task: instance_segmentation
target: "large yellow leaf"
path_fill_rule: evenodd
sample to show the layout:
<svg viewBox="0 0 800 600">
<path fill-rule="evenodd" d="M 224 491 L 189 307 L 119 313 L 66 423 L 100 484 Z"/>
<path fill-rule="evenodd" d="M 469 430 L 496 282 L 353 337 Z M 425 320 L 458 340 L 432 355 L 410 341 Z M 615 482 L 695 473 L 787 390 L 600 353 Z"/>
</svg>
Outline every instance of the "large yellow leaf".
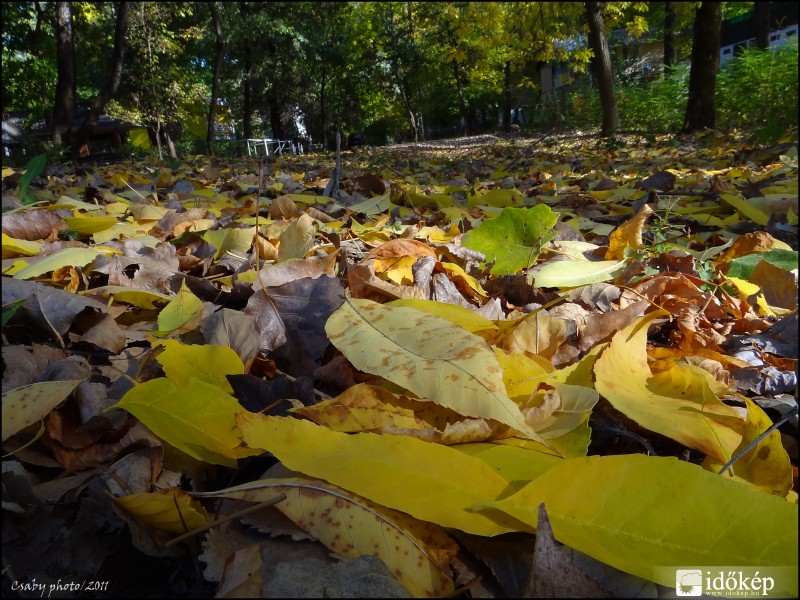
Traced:
<svg viewBox="0 0 800 600">
<path fill-rule="evenodd" d="M 179 533 L 202 527 L 208 524 L 209 520 L 207 513 L 200 503 L 193 499 L 184 491 L 178 488 L 170 488 L 151 493 L 141 493 L 115 498 L 116 504 L 133 516 L 158 529 Z"/>
<path fill-rule="evenodd" d="M 234 392 L 225 375 L 239 375 L 244 373 L 244 366 L 241 359 L 231 347 L 207 344 L 199 345 L 188 345 L 176 340 L 161 340 L 153 343 L 154 347 L 162 346 L 164 350 L 158 357 L 166 376 L 182 387 L 188 384 L 190 379 L 195 378 L 216 386 L 228 393 Z"/>
<path fill-rule="evenodd" d="M 518 492 L 502 500 L 475 506 L 479 512 L 504 512 L 527 524 L 532 529 L 536 528 L 538 504 L 544 503 L 557 540 L 618 569 L 670 587 L 675 585 L 675 566 L 747 565 L 760 567 L 789 566 L 793 581 L 782 578 L 774 582 L 783 589 L 774 591 L 778 597 L 797 597 L 798 513 L 796 505 L 708 472 L 696 465 L 673 458 L 638 455 L 596 456 L 562 461 Z"/>
<path fill-rule="evenodd" d="M 595 362 L 595 387 L 614 407 L 646 428 L 669 437 L 689 447 L 700 451 L 724 463 L 740 443 L 743 423 L 736 410 L 724 404 L 713 392 L 701 369 L 688 364 L 676 365 L 654 376 L 648 364 L 646 346 L 648 326 L 658 317 L 665 315 L 666 311 L 656 311 L 640 318 L 624 329 L 615 334 L 609 346 Z"/>
<path fill-rule="evenodd" d="M 215 385 L 193 378 L 188 379 L 185 386 L 179 386 L 169 378 L 157 378 L 137 385 L 127 392 L 119 402 L 108 409 L 121 408 L 131 413 L 160 438 L 198 460 L 235 467 L 237 458 L 251 454 L 240 447 L 241 436 L 236 424 L 236 413 L 243 410 L 237 400 Z"/>
<path fill-rule="evenodd" d="M 10 390 L 2 395 L 2 442 L 12 435 L 41 419 L 68 397 L 72 392 L 83 380 L 62 380 L 35 383 Z"/>
<path fill-rule="evenodd" d="M 459 444 L 452 447 L 457 450 L 480 459 L 490 466 L 503 478 L 519 489 L 563 461 L 562 458 L 528 447 L 491 442 L 481 442 L 477 443 Z"/>
<path fill-rule="evenodd" d="M 286 477 L 256 481 L 211 493 L 196 494 L 203 497 L 235 498 L 251 502 L 266 502 L 281 494 L 287 497 L 275 506 L 300 527 L 338 555 L 351 558 L 367 555 L 378 556 L 404 587 L 416 597 L 441 597 L 450 594 L 455 587 L 446 572 L 459 547 L 441 528 L 429 523 L 422 522 L 404 513 L 381 506 L 324 481 L 295 477 Z"/>
<path fill-rule="evenodd" d="M 65 248 L 34 262 L 29 262 L 29 266 L 17 272 L 12 276 L 16 279 L 28 279 L 54 271 L 62 267 L 67 266 L 84 267 L 88 264 L 94 261 L 98 254 L 95 250 L 91 250 L 86 248 Z"/>
<path fill-rule="evenodd" d="M 772 494 L 785 497 L 792 487 L 793 475 L 791 461 L 782 443 L 779 431 L 774 430 L 753 448 L 738 459 L 726 473 L 736 479 L 752 485 L 756 489 Z M 739 453 L 772 425 L 771 420 L 761 408 L 746 397 L 747 419 L 745 423 L 741 442 L 734 452 Z M 707 457 L 703 466 L 714 472 L 718 472 L 723 465 Z"/>
<path fill-rule="evenodd" d="M 470 511 L 472 505 L 501 498 L 509 483 L 482 461 L 443 445 L 430 443 L 406 436 L 365 433 L 348 434 L 332 431 L 309 422 L 293 418 L 265 416 L 243 412 L 236 417 L 247 445 L 251 448 L 269 451 L 292 470 L 323 479 L 382 505 L 405 512 L 417 518 L 479 535 L 493 536 L 515 530 L 517 525 L 502 515 L 497 519 Z"/>
<path fill-rule="evenodd" d="M 546 443 L 526 422 L 519 408 L 506 394 L 502 370 L 493 352 L 483 339 L 444 319 L 405 307 L 386 306 L 368 300 L 348 299 L 326 322 L 326 331 L 331 342 L 360 370 L 383 377 L 422 397 L 452 409 L 466 416 L 492 419 L 510 427 L 535 440 Z"/>
</svg>

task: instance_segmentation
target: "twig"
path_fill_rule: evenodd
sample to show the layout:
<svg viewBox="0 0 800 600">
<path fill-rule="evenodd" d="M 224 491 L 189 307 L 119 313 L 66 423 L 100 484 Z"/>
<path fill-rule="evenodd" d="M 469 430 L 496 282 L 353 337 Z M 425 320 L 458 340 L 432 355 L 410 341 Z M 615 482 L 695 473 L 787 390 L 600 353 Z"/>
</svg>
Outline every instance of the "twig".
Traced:
<svg viewBox="0 0 800 600">
<path fill-rule="evenodd" d="M 286 495 L 282 493 L 277 496 L 267 501 L 262 502 L 233 513 L 217 520 L 205 526 L 193 530 L 166 542 L 165 547 L 169 547 L 189 538 L 205 532 L 221 524 L 247 515 L 253 513 L 266 507 L 272 506 L 286 499 Z"/>
<path fill-rule="evenodd" d="M 766 430 L 757 437 L 744 448 L 735 455 L 719 470 L 718 474 L 722 474 L 733 466 L 733 464 L 755 447 L 766 437 L 773 431 L 788 421 L 794 414 L 798 412 L 798 406 L 796 406 L 791 409 L 778 421 L 774 423 Z"/>
</svg>

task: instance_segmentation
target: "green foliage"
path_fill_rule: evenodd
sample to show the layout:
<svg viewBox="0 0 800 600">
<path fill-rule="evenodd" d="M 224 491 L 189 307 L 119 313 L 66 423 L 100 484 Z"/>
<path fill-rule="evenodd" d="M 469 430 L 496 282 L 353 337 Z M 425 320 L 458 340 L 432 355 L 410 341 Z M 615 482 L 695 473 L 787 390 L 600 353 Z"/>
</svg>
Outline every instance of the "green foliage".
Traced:
<svg viewBox="0 0 800 600">
<path fill-rule="evenodd" d="M 20 181 L 17 191 L 17 195 L 24 204 L 30 204 L 36 200 L 27 190 L 31 182 L 41 174 L 47 162 L 47 155 L 43 153 L 32 158 L 25 166 L 25 172 Z"/>
<path fill-rule="evenodd" d="M 766 50 L 748 49 L 725 65 L 718 77 L 717 99 L 718 109 L 718 126 L 724 129 L 741 128 L 757 130 L 757 141 L 764 143 L 773 143 L 791 126 L 798 124 L 798 45 L 796 35 L 787 44 Z"/>
</svg>

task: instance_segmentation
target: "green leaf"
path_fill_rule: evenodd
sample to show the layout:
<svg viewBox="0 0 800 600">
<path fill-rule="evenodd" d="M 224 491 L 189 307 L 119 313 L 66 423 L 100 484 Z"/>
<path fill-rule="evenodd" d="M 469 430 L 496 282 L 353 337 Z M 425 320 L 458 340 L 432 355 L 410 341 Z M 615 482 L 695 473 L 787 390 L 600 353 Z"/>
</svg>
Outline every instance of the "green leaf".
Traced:
<svg viewBox="0 0 800 600">
<path fill-rule="evenodd" d="M 504 208 L 499 216 L 486 219 L 481 225 L 465 234 L 462 241 L 464 246 L 483 253 L 488 262 L 495 262 L 490 271 L 492 275 L 514 274 L 534 264 L 544 245 L 555 237 L 554 229 L 558 216 L 547 205 L 538 205 L 531 208 Z"/>
<path fill-rule="evenodd" d="M 781 249 L 774 249 L 761 253 L 755 253 L 736 258 L 730 261 L 726 275 L 730 277 L 735 277 L 746 280 L 751 276 L 760 259 L 762 259 L 771 264 L 785 270 L 790 271 L 798 268 L 798 252 Z"/>
<path fill-rule="evenodd" d="M 22 299 L 10 303 L 7 307 L 3 309 L 2 314 L 2 327 L 5 327 L 8 322 L 14 315 L 21 306 L 25 303 L 26 299 Z"/>
<path fill-rule="evenodd" d="M 538 504 L 544 503 L 557 540 L 618 569 L 670 587 L 675 585 L 674 565 L 709 566 L 716 565 L 791 566 L 794 580 L 776 579 L 776 597 L 797 597 L 798 527 L 797 505 L 704 470 L 699 466 L 670 457 L 652 457 L 640 455 L 586 457 L 561 462 L 518 492 L 500 501 L 480 504 L 473 507 L 479 512 L 501 511 L 536 529 Z"/>
<path fill-rule="evenodd" d="M 23 204 L 30 204 L 36 201 L 35 199 L 27 190 L 31 182 L 40 175 L 46 165 L 47 160 L 45 152 L 32 158 L 25 166 L 25 174 L 21 177 L 17 192 L 17 197 L 21 200 Z"/>
</svg>

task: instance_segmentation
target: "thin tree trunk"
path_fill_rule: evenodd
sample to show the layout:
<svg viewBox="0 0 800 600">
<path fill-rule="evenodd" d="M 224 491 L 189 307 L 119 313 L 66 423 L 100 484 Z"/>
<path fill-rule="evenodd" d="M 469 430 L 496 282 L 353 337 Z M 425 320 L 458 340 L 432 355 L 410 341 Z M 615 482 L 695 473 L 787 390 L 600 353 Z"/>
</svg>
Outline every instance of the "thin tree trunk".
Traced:
<svg viewBox="0 0 800 600">
<path fill-rule="evenodd" d="M 665 2 L 664 29 L 663 51 L 664 55 L 663 61 L 665 74 L 668 74 L 675 60 L 674 36 L 675 22 L 675 2 Z"/>
<path fill-rule="evenodd" d="M 53 143 L 59 146 L 66 142 L 70 136 L 71 123 L 75 106 L 75 84 L 76 80 L 75 67 L 74 32 L 70 2 L 56 2 L 57 69 L 58 73 L 53 120 Z"/>
<path fill-rule="evenodd" d="M 511 84 L 511 75 L 510 62 L 506 61 L 504 68 L 504 95 L 502 123 L 503 129 L 506 131 L 510 131 L 511 121 L 511 112 L 512 108 L 511 104 L 512 100 L 511 95 L 512 95 Z"/>
<path fill-rule="evenodd" d="M 610 138 L 620 126 L 620 121 L 616 105 L 610 53 L 603 20 L 601 2 L 585 2 L 585 12 L 589 27 L 589 45 L 593 52 L 593 56 L 591 60 L 591 68 L 597 84 L 600 96 L 602 116 L 601 136 Z"/>
<path fill-rule="evenodd" d="M 689 83 L 688 98 L 683 128 L 684 132 L 696 132 L 706 128 L 713 129 L 715 125 L 715 96 L 717 71 L 719 66 L 720 36 L 722 6 L 721 2 L 703 2 L 696 10 L 694 26 Z"/>
<path fill-rule="evenodd" d="M 756 29 L 756 43 L 758 48 L 765 50 L 769 48 L 770 20 L 770 2 L 754 2 Z"/>
<path fill-rule="evenodd" d="M 85 144 L 91 135 L 107 103 L 115 93 L 121 80 L 126 46 L 126 37 L 127 25 L 130 3 L 122 2 L 117 5 L 117 14 L 114 40 L 113 61 L 112 70 L 109 77 L 99 95 L 95 97 L 88 114 L 77 133 L 72 148 L 76 150 Z"/>
<path fill-rule="evenodd" d="M 243 99 L 243 134 L 245 139 L 252 139 L 252 85 L 253 73 L 252 46 L 249 41 L 245 43 L 244 50 Z M 248 16 L 247 6 L 247 2 L 240 2 L 239 4 L 242 21 L 246 20 Z"/>
<path fill-rule="evenodd" d="M 207 150 L 210 156 L 214 156 L 214 142 L 216 135 L 216 107 L 218 95 L 218 84 L 223 54 L 223 42 L 222 31 L 216 5 L 213 1 L 208 3 L 212 20 L 212 25 L 215 35 L 215 55 L 211 91 L 207 124 Z"/>
</svg>

